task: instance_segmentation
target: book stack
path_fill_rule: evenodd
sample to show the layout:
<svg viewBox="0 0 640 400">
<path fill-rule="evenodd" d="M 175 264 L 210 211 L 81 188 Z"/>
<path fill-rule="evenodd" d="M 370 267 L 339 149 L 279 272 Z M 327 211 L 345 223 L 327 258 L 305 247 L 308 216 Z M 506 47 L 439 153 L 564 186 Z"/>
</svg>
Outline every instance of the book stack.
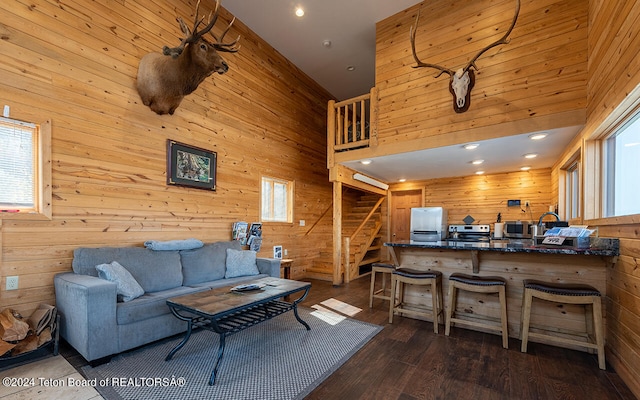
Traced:
<svg viewBox="0 0 640 400">
<path fill-rule="evenodd" d="M 254 221 L 251 225 L 248 233 L 249 237 L 247 241 L 247 245 L 249 245 L 250 249 L 257 252 L 260 251 L 261 246 L 262 242 L 262 224 Z"/>
<path fill-rule="evenodd" d="M 232 240 L 240 240 L 241 245 L 247 245 L 248 237 L 248 222 L 238 221 L 233 224 L 232 233 Z"/>
</svg>

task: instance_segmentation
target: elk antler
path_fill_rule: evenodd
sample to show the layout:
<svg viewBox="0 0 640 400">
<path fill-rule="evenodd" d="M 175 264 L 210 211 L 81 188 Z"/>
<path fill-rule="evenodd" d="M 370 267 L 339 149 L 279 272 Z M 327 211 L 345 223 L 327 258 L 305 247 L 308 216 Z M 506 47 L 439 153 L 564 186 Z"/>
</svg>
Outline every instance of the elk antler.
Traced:
<svg viewBox="0 0 640 400">
<path fill-rule="evenodd" d="M 492 48 L 498 45 L 504 44 L 508 44 L 511 40 L 506 40 L 515 26 L 519 14 L 520 6 L 520 0 L 517 0 L 516 10 L 511 25 L 505 34 L 501 38 L 489 45 L 479 52 L 477 54 L 474 58 L 470 60 L 463 70 L 463 71 L 467 71 L 470 67 L 474 67 L 474 69 L 478 70 L 478 68 L 475 64 L 475 62 L 483 53 Z"/>
<path fill-rule="evenodd" d="M 197 30 L 204 20 L 204 16 L 198 19 L 200 0 L 198 0 L 196 6 L 193 29 L 189 29 L 189 28 L 181 17 L 178 17 L 177 20 L 183 33 L 185 36 L 178 47 L 170 48 L 167 46 L 163 46 L 163 55 L 171 55 L 172 59 L 178 57 L 182 52 L 187 44 L 194 43 L 198 41 L 205 34 L 211 31 L 217 20 L 219 12 L 220 0 L 216 0 L 216 5 L 212 18 L 210 13 L 210 15 L 208 24 L 200 31 Z M 236 45 L 240 38 L 240 36 L 234 41 L 228 44 L 222 43 L 222 40 L 233 24 L 235 16 L 223 33 L 219 40 L 211 32 L 211 34 L 217 42 L 212 44 L 216 49 L 216 50 L 230 52 L 236 52 L 240 49 Z"/>
<path fill-rule="evenodd" d="M 213 45 L 218 51 L 229 52 L 237 52 L 240 47 L 236 45 L 240 39 L 240 34 L 232 43 L 223 43 L 224 36 L 226 35 L 235 21 L 235 15 L 230 23 L 219 38 L 217 37 L 211 32 L 212 37 L 216 40 L 216 43 L 213 43 Z"/>
<path fill-rule="evenodd" d="M 415 39 L 418 23 L 420 13 L 419 10 L 417 16 L 416 14 L 415 24 L 411 27 L 410 32 L 410 40 L 414 59 L 418 65 L 412 67 L 417 68 L 424 67 L 433 68 L 441 71 L 435 78 L 439 77 L 444 73 L 448 73 L 451 77 L 455 72 L 452 70 L 436 64 L 431 64 L 420 61 L 416 54 L 415 43 Z"/>
<path fill-rule="evenodd" d="M 419 14 L 419 10 L 415 20 L 415 21 L 415 22 L 410 31 L 410 39 L 412 48 L 413 56 L 417 64 L 414 68 L 427 67 L 436 69 L 442 71 L 436 76 L 436 78 L 445 73 L 449 74 L 452 77 L 455 71 L 436 64 L 431 64 L 420 61 L 416 54 L 415 45 L 415 38 L 418 24 Z M 462 70 L 462 72 L 466 72 L 472 66 L 478 71 L 477 67 L 474 62 L 484 53 L 488 50 L 498 45 L 510 43 L 507 38 L 513 29 L 516 23 L 520 8 L 520 0 L 517 0 L 516 11 L 512 23 L 510 27 L 503 37 L 481 50 Z"/>
</svg>

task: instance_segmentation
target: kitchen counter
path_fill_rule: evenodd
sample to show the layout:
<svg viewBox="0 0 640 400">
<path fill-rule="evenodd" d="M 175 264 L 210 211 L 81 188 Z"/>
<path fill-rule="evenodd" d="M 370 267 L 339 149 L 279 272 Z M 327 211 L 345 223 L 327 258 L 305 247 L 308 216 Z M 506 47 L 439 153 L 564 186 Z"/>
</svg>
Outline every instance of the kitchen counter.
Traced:
<svg viewBox="0 0 640 400">
<path fill-rule="evenodd" d="M 509 335 L 518 339 L 524 279 L 533 279 L 552 282 L 589 284 L 606 296 L 606 268 L 615 263 L 619 254 L 619 240 L 611 238 L 592 238 L 588 248 L 556 247 L 549 245 L 534 245 L 534 240 L 492 240 L 488 242 L 443 241 L 431 242 L 398 241 L 385 243 L 394 265 L 419 270 L 437 270 L 443 273 L 443 294 L 447 305 L 448 277 L 453 273 L 463 273 L 484 276 L 499 276 L 507 281 L 507 304 Z M 552 321 L 563 329 L 579 331 L 586 329 L 583 306 L 565 305 L 559 307 L 549 302 L 537 302 L 532 312 L 533 326 Z M 457 312 L 467 319 L 474 320 L 476 314 L 499 318 L 500 312 L 497 302 L 486 295 L 463 292 L 459 297 Z M 425 293 L 424 288 L 408 286 L 404 302 L 410 307 L 420 308 L 424 304 L 430 304 L 430 292 Z"/>
<path fill-rule="evenodd" d="M 609 238 L 591 238 L 591 246 L 587 248 L 564 247 L 551 245 L 534 245 L 533 240 L 529 239 L 518 239 L 492 240 L 488 242 L 472 242 L 449 240 L 430 242 L 406 241 L 388 242 L 384 243 L 385 246 L 392 247 L 428 248 L 437 249 L 469 250 L 507 252 L 516 253 L 522 252 L 529 253 L 557 254 L 607 256 L 615 256 L 619 255 L 619 239 Z"/>
<path fill-rule="evenodd" d="M 487 251 L 509 253 L 528 253 L 551 254 L 580 255 L 614 257 L 619 256 L 619 239 L 611 238 L 591 238 L 591 245 L 587 248 L 582 248 L 566 247 L 550 245 L 534 245 L 533 239 L 513 239 L 493 240 L 486 242 L 471 242 L 452 240 L 446 240 L 430 242 L 407 241 L 387 242 L 383 245 L 391 248 L 391 254 L 395 265 L 400 265 L 393 248 L 439 249 L 458 250 L 467 250 L 472 252 L 473 273 L 479 273 L 479 258 L 478 251 Z"/>
</svg>

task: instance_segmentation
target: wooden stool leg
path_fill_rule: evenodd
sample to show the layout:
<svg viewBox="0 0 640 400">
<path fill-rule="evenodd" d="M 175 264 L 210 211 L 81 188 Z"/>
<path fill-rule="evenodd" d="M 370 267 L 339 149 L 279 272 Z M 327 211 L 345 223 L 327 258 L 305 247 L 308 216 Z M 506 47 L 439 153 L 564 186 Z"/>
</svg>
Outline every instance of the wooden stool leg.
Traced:
<svg viewBox="0 0 640 400">
<path fill-rule="evenodd" d="M 405 282 L 400 279 L 398 279 L 397 283 L 397 287 L 398 305 L 400 306 L 403 304 L 404 300 Z"/>
<path fill-rule="evenodd" d="M 439 318 L 438 297 L 437 292 L 438 294 L 438 288 L 437 279 L 433 278 L 435 279 L 431 279 L 432 299 L 433 324 L 434 329 L 434 333 L 438 334 L 439 322 Z"/>
<path fill-rule="evenodd" d="M 371 275 L 371 279 L 370 296 L 369 307 L 372 308 L 373 304 L 373 299 L 375 283 L 376 275 L 376 271 L 373 269 L 372 268 Z"/>
<path fill-rule="evenodd" d="M 527 352 L 527 346 L 529 330 L 530 322 L 532 299 L 532 294 L 530 289 L 525 288 L 523 296 L 522 316 L 521 329 L 521 338 L 522 342 L 521 347 L 521 352 Z"/>
<path fill-rule="evenodd" d="M 604 335 L 602 315 L 601 300 L 600 296 L 594 296 L 593 301 L 593 322 L 595 330 L 597 349 L 598 362 L 600 370 L 606 370 L 605 354 L 604 347 Z"/>
<path fill-rule="evenodd" d="M 385 294 L 386 292 L 386 279 L 385 275 L 388 273 L 382 273 L 382 280 L 381 289 L 381 293 Z"/>
<path fill-rule="evenodd" d="M 584 313 L 587 338 L 595 343 L 596 341 L 594 324 L 594 320 L 593 303 L 584 305 Z M 597 354 L 597 348 L 588 348 L 587 351 L 591 354 Z"/>
<path fill-rule="evenodd" d="M 448 306 L 446 311 L 445 334 L 447 336 L 449 336 L 450 332 L 451 320 L 455 305 L 456 305 L 455 297 L 456 295 L 456 289 L 453 281 L 450 281 L 448 291 Z"/>
<path fill-rule="evenodd" d="M 398 282 L 398 281 L 396 277 L 392 275 L 391 278 L 390 308 L 389 311 L 389 323 L 393 323 L 394 309 L 396 305 L 396 293 Z"/>
<path fill-rule="evenodd" d="M 507 315 L 506 298 L 505 287 L 500 285 L 499 290 L 499 299 L 501 307 L 501 316 L 502 336 L 503 348 L 508 349 L 508 334 Z"/>
<path fill-rule="evenodd" d="M 439 300 L 439 314 L 438 314 L 442 319 L 442 324 L 446 323 L 445 322 L 445 312 L 443 294 L 444 287 L 443 286 L 442 280 L 443 279 L 439 278 L 438 289 L 437 293 Z"/>
</svg>

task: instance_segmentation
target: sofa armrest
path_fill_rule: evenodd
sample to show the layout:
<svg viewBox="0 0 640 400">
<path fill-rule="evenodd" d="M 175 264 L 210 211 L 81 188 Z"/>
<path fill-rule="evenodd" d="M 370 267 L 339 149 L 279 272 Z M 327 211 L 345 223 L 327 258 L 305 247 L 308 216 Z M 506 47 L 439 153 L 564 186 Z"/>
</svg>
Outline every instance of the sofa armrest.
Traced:
<svg viewBox="0 0 640 400">
<path fill-rule="evenodd" d="M 96 277 L 69 272 L 58 274 L 54 277 L 56 304 L 61 316 L 60 329 L 60 335 L 88 361 L 96 360 L 113 354 L 118 353 L 118 337 L 116 317 L 116 305 L 117 301 L 116 284 Z"/>
<path fill-rule="evenodd" d="M 258 269 L 261 274 L 266 274 L 272 277 L 280 278 L 280 260 L 273 258 L 257 258 L 256 261 Z"/>
</svg>

